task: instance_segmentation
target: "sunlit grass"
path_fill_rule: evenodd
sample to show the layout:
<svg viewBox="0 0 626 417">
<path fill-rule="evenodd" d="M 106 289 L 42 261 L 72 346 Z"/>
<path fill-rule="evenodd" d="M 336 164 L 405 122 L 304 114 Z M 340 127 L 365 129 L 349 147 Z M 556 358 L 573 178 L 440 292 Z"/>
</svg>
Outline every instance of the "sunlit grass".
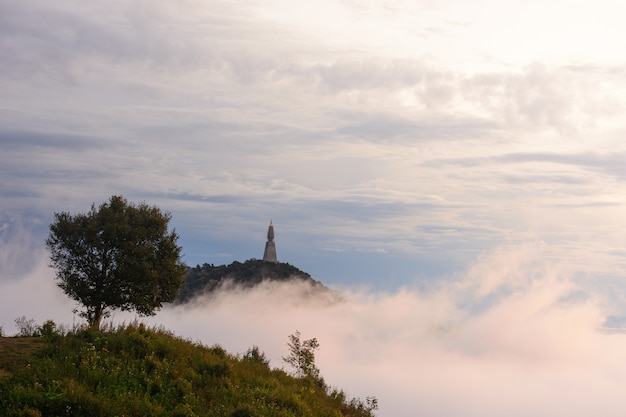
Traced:
<svg viewBox="0 0 626 417">
<path fill-rule="evenodd" d="M 246 354 L 232 355 L 218 345 L 210 347 L 176 337 L 164 329 L 147 327 L 137 322 L 116 326 L 108 324 L 100 331 L 84 328 L 75 329 L 64 334 L 54 333 L 39 337 L 0 338 L 0 368 L 5 374 L 0 380 L 0 415 L 7 416 L 179 416 L 272 416 L 276 417 L 289 416 L 371 416 L 372 412 L 359 401 L 347 401 L 343 392 L 328 389 L 322 379 L 296 378 L 281 370 L 270 368 L 262 352 L 252 347 Z"/>
</svg>

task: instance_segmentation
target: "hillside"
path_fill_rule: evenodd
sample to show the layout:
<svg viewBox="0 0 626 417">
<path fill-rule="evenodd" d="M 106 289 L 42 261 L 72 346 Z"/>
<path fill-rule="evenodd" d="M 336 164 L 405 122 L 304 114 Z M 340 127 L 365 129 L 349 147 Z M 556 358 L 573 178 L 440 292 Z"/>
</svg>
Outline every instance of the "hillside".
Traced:
<svg viewBox="0 0 626 417">
<path fill-rule="evenodd" d="M 224 285 L 230 285 L 245 288 L 250 288 L 265 281 L 282 281 L 297 280 L 309 283 L 313 288 L 330 291 L 326 286 L 315 280 L 307 273 L 287 263 L 273 263 L 254 259 L 250 259 L 243 263 L 235 261 L 229 265 L 222 265 L 216 266 L 206 263 L 187 270 L 182 288 L 176 300 L 177 304 L 186 302 L 198 295 L 208 292 L 212 292 Z"/>
<path fill-rule="evenodd" d="M 372 408 L 359 400 L 348 400 L 342 391 L 329 389 L 321 378 L 296 378 L 281 370 L 270 368 L 264 354 L 254 347 L 242 355 L 231 355 L 219 346 L 208 347 L 175 337 L 166 331 L 146 328 L 142 325 L 134 324 L 104 331 L 79 330 L 63 334 L 53 332 L 44 337 L 12 338 L 0 337 L 0 415 L 9 417 L 16 416 L 147 416 L 178 417 L 186 416 L 229 417 L 271 416 L 276 417 L 314 416 L 318 417 L 372 416 Z"/>
</svg>

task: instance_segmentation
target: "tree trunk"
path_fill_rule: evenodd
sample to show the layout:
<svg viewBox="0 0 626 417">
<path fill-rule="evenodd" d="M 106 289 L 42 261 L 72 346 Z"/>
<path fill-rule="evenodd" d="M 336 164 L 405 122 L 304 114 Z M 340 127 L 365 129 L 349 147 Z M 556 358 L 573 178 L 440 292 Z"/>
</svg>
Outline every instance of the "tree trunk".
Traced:
<svg viewBox="0 0 626 417">
<path fill-rule="evenodd" d="M 97 306 L 93 314 L 92 321 L 91 319 L 90 327 L 95 330 L 100 330 L 100 327 L 103 314 L 103 310 L 102 306 Z"/>
</svg>

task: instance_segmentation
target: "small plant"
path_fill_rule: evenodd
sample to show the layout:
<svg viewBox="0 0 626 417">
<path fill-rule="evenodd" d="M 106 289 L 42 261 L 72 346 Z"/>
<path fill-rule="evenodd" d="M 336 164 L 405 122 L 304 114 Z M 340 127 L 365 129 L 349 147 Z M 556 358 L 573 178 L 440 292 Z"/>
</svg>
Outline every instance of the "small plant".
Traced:
<svg viewBox="0 0 626 417">
<path fill-rule="evenodd" d="M 302 341 L 300 339 L 300 332 L 296 330 L 295 334 L 289 335 L 289 340 L 288 345 L 290 352 L 289 356 L 282 358 L 285 362 L 293 367 L 298 377 L 309 377 L 315 380 L 320 380 L 320 372 L 315 363 L 315 350 L 319 349 L 319 344 L 316 338 Z"/>
<path fill-rule="evenodd" d="M 42 413 L 38 410 L 30 407 L 29 406 L 25 406 L 22 410 L 19 415 L 21 417 L 41 417 Z"/>
<path fill-rule="evenodd" d="M 349 403 L 350 407 L 355 411 L 359 413 L 359 415 L 368 416 L 374 416 L 374 411 L 378 409 L 378 402 L 377 398 L 372 396 L 367 396 L 365 404 L 361 399 L 353 398 Z"/>
<path fill-rule="evenodd" d="M 368 410 L 369 411 L 373 411 L 378 409 L 378 400 L 376 397 L 372 396 L 368 396 L 367 398 L 366 396 L 366 406 Z"/>
<path fill-rule="evenodd" d="M 254 417 L 254 415 L 249 409 L 245 408 L 241 408 L 236 410 L 229 416 L 232 417 Z"/>
</svg>

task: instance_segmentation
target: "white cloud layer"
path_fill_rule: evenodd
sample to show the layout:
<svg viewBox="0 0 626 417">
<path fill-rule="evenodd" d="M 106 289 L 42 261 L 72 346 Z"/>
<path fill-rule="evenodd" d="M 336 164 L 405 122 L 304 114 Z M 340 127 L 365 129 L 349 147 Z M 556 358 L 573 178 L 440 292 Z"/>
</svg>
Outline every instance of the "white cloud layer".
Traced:
<svg viewBox="0 0 626 417">
<path fill-rule="evenodd" d="M 287 336 L 299 329 L 304 339 L 316 337 L 322 346 L 317 354 L 317 363 L 327 383 L 345 390 L 351 396 L 376 396 L 380 403 L 380 416 L 410 417 L 415 415 L 466 416 L 589 415 L 619 416 L 626 405 L 622 388 L 626 380 L 626 368 L 622 359 L 626 343 L 626 335 L 603 329 L 606 318 L 603 296 L 583 290 L 571 276 L 571 268 L 557 267 L 547 259 L 545 245 L 534 244 L 498 249 L 484 256 L 468 271 L 452 282 L 443 281 L 421 290 L 409 287 L 393 292 L 341 291 L 342 298 L 311 298 L 306 287 L 272 283 L 247 291 L 227 290 L 212 298 L 202 298 L 184 307 L 167 307 L 146 322 L 172 330 L 175 334 L 210 345 L 219 344 L 232 353 L 242 353 L 255 344 L 270 358 L 272 367 L 284 367 L 280 357 L 287 355 Z M 51 271 L 42 267 L 44 259 L 27 278 L 17 283 L 4 284 L 1 289 L 0 318 L 23 315 L 41 322 L 51 317 L 61 323 L 72 324 L 71 303 L 53 286 Z M 132 320 L 135 315 L 115 313 L 114 321 Z M 3 320 L 5 332 L 10 333 L 10 326 Z"/>
</svg>

